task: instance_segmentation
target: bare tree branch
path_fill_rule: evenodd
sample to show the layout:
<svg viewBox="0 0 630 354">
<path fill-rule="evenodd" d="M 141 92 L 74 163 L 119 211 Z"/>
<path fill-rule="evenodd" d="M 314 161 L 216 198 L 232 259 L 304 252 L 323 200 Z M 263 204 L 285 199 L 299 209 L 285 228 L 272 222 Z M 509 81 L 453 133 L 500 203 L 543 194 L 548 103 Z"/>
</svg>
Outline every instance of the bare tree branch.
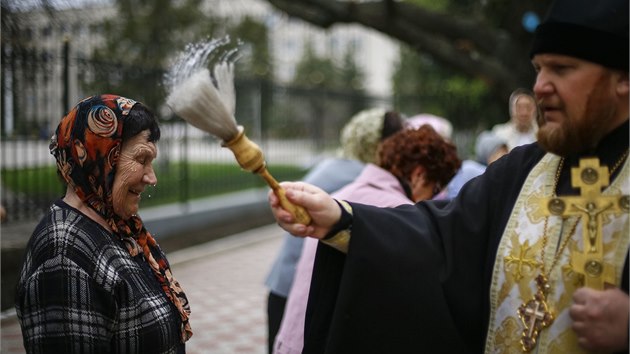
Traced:
<svg viewBox="0 0 630 354">
<path fill-rule="evenodd" d="M 492 86 L 499 96 L 506 98 L 511 90 L 531 81 L 533 73 L 530 68 L 527 56 L 528 43 L 505 30 L 488 25 L 484 19 L 458 16 L 431 11 L 409 3 L 390 0 L 363 2 L 328 0 L 267 0 L 274 6 L 292 16 L 298 17 L 318 26 L 326 28 L 338 23 L 358 23 L 374 29 L 395 38 L 421 52 L 431 55 L 438 61 L 451 66 L 473 77 L 481 77 Z M 519 24 L 512 26 L 522 32 Z"/>
</svg>

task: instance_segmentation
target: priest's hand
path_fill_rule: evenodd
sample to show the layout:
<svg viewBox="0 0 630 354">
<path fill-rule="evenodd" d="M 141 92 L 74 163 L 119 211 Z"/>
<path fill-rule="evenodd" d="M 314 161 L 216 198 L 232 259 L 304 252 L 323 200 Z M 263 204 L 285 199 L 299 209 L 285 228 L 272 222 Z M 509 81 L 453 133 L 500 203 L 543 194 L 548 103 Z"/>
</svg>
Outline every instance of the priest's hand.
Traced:
<svg viewBox="0 0 630 354">
<path fill-rule="evenodd" d="M 612 352 L 628 349 L 629 295 L 618 288 L 611 288 L 601 291 L 588 288 L 580 288 L 573 295 L 573 303 L 570 308 L 569 314 L 573 321 L 572 326 L 578 337 L 578 344 L 589 351 L 597 351 Z"/>
<path fill-rule="evenodd" d="M 298 236 L 308 236 L 320 239 L 327 235 L 331 229 L 340 219 L 341 215 L 341 211 L 340 207 L 334 199 L 324 191 L 319 188 L 307 183 L 301 182 L 282 182 L 281 185 L 285 190 L 287 199 L 293 203 L 303 207 L 311 217 L 312 221 L 309 225 L 305 225 L 297 223 L 291 213 L 282 208 L 276 195 L 270 190 L 268 197 L 273 214 L 279 226 L 293 235 Z"/>
</svg>

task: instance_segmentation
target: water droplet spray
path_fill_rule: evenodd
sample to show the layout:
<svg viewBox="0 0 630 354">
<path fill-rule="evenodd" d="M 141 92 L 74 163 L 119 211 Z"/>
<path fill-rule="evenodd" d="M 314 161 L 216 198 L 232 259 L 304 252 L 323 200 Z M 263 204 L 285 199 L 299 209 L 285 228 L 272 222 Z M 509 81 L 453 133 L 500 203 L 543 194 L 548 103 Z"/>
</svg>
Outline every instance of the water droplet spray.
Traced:
<svg viewBox="0 0 630 354">
<path fill-rule="evenodd" d="M 228 49 L 229 37 L 221 39 L 214 39 L 188 45 L 185 50 L 178 58 L 165 77 L 165 85 L 169 92 L 167 99 L 167 105 L 179 116 L 192 125 L 223 140 L 223 146 L 229 148 L 233 153 L 238 163 L 244 170 L 260 174 L 278 197 L 283 208 L 292 213 L 298 222 L 307 225 L 312 221 L 309 214 L 301 207 L 293 204 L 285 197 L 285 192 L 267 170 L 261 148 L 246 137 L 243 127 L 238 125 L 234 116 L 235 109 L 234 74 L 234 62 L 237 58 L 235 49 Z M 209 59 L 216 59 L 211 73 L 206 67 L 209 63 Z"/>
</svg>

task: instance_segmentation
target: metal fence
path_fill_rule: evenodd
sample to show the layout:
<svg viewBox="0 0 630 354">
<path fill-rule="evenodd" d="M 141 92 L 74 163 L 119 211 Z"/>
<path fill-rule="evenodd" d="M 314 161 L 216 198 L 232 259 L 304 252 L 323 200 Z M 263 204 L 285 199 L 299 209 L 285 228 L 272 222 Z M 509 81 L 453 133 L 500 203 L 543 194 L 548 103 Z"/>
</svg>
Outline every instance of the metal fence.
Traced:
<svg viewBox="0 0 630 354">
<path fill-rule="evenodd" d="M 72 56 L 66 41 L 57 48 L 51 47 L 33 49 L 15 48 L 3 42 L 1 53 L 0 101 L 1 105 L 0 201 L 7 211 L 9 223 L 37 220 L 53 200 L 63 195 L 64 188 L 55 173 L 54 159 L 48 152 L 49 140 L 60 119 L 76 101 L 95 93 L 88 81 L 106 75 L 123 78 L 126 72 L 143 73 L 146 88 L 160 87 L 163 71 L 147 72 L 147 68 L 125 68 L 117 65 L 91 61 L 79 56 Z M 271 171 L 279 180 L 300 178 L 306 169 L 325 154 L 329 154 L 337 148 L 340 130 L 353 114 L 365 108 L 380 106 L 422 112 L 422 108 L 438 102 L 448 102 L 453 113 L 452 122 L 469 120 L 471 103 L 458 101 L 457 97 L 435 97 L 428 93 L 418 96 L 392 98 L 368 96 L 360 92 L 293 87 L 263 80 L 241 80 L 235 82 L 237 96 L 236 118 L 243 125 L 249 138 L 261 146 Z M 221 147 L 219 141 L 188 125 L 158 104 L 157 112 L 161 120 L 162 138 L 158 145 L 159 153 L 155 165 L 159 183 L 143 206 L 187 201 L 195 198 L 249 188 L 263 187 L 262 180 L 239 171 L 230 151 Z M 474 142 L 474 131 L 458 130 L 453 139 L 463 157 L 468 157 Z M 129 95 L 134 98 L 141 98 L 142 93 Z M 213 177 L 207 181 L 208 173 Z"/>
<path fill-rule="evenodd" d="M 42 50 L 28 50 L 11 48 L 3 44 L 2 51 L 1 119 L 0 192 L 1 203 L 7 210 L 7 223 L 37 220 L 53 200 L 63 195 L 64 187 L 55 174 L 54 158 L 48 153 L 49 140 L 61 116 L 79 99 L 91 94 L 80 79 L 91 74 L 85 72 L 86 68 L 98 67 L 81 58 L 70 58 L 63 46 L 58 52 Z M 296 179 L 323 154 L 331 152 L 337 147 L 340 129 L 355 112 L 371 106 L 390 106 L 389 97 L 367 97 L 359 93 L 296 88 L 265 81 L 236 80 L 237 103 L 236 116 L 239 123 L 244 126 L 249 138 L 259 144 L 263 150 L 270 169 L 278 179 Z M 221 147 L 218 140 L 190 126 L 163 110 L 157 109 L 161 119 L 162 138 L 158 144 L 159 153 L 155 165 L 159 182 L 144 205 L 187 201 L 194 198 L 248 188 L 263 187 L 263 180 L 239 171 L 230 151 Z M 212 181 L 202 180 L 208 173 L 213 176 Z M 212 172 L 202 172 L 209 165 L 213 166 Z M 147 83 L 148 87 L 160 83 Z"/>
</svg>

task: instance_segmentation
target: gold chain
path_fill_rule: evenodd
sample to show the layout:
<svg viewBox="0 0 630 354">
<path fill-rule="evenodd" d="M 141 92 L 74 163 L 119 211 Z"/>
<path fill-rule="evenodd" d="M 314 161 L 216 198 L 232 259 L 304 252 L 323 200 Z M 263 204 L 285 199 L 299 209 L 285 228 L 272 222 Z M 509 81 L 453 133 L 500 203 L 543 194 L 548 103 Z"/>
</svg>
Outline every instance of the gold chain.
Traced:
<svg viewBox="0 0 630 354">
<path fill-rule="evenodd" d="M 558 250 L 557 250 L 551 265 L 548 271 L 545 271 L 545 251 L 548 240 L 547 229 L 549 216 L 546 216 L 544 223 L 543 236 L 541 254 L 541 266 L 542 274 L 546 277 L 544 278 L 549 278 L 551 271 L 559 259 L 561 254 L 571 238 L 577 226 L 578 222 L 575 223 L 569 234 L 563 242 Z M 559 163 L 554 182 L 553 191 L 554 197 L 556 194 L 555 190 L 556 190 L 564 163 L 565 160 L 563 156 Z M 562 238 L 562 235 L 559 236 Z"/>
<path fill-rule="evenodd" d="M 553 260 L 547 272 L 545 270 L 545 252 L 547 241 L 548 241 L 547 228 L 549 216 L 545 216 L 542 245 L 541 256 L 541 266 L 542 274 L 547 278 L 549 278 L 551 272 L 561 255 L 576 229 L 579 219 L 575 223 L 566 238 L 556 252 Z M 629 154 L 630 150 L 626 149 L 624 153 L 613 166 L 608 175 L 612 176 L 625 160 Z M 555 196 L 556 192 L 564 162 L 564 157 L 562 157 L 559 163 L 554 182 L 553 195 Z M 562 233 L 559 238 L 562 239 Z"/>
<path fill-rule="evenodd" d="M 610 172 L 610 176 L 612 176 L 625 160 L 627 157 L 630 151 L 630 149 L 626 149 L 626 150 L 622 156 L 620 158 L 615 164 L 612 168 Z"/>
</svg>

